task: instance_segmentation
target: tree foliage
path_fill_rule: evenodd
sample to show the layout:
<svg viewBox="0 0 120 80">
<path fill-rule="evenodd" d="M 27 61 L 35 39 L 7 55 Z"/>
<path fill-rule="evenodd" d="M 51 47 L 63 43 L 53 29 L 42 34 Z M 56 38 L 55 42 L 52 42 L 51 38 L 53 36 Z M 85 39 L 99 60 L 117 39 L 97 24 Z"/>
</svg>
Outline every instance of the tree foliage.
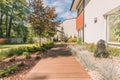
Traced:
<svg viewBox="0 0 120 80">
<path fill-rule="evenodd" d="M 55 20 L 57 16 L 55 13 L 55 9 L 48 6 L 45 7 L 42 1 L 43 0 L 33 0 L 29 2 L 31 3 L 30 4 L 31 12 L 28 18 L 29 22 L 32 26 L 32 27 L 35 32 L 35 33 L 39 35 L 40 38 L 42 36 L 47 37 L 54 36 L 56 29 L 55 27 L 59 25 L 59 21 Z"/>
<path fill-rule="evenodd" d="M 25 24 L 27 19 L 27 14 L 29 11 L 28 2 L 27 4 L 26 0 L 0 0 L 0 37 L 5 37 L 9 38 L 13 36 L 13 35 L 17 36 L 18 35 L 22 36 L 25 35 L 20 33 L 25 33 L 26 35 L 25 31 L 26 32 L 24 28 L 25 28 Z"/>
</svg>

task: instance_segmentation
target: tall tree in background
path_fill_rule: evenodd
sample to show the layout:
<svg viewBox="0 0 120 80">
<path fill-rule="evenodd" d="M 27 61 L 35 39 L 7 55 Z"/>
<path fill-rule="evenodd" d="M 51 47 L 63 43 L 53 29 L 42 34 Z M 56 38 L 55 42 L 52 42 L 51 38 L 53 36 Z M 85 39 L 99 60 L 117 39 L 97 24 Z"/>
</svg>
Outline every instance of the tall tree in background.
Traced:
<svg viewBox="0 0 120 80">
<path fill-rule="evenodd" d="M 2 0 L 0 0 L 0 37 L 3 37 L 3 31 L 2 27 L 3 21 L 4 12 L 4 8 L 5 2 Z"/>
<path fill-rule="evenodd" d="M 34 1 L 30 1 L 31 12 L 28 19 L 29 19 L 29 23 L 31 24 L 33 29 L 34 29 L 35 33 L 37 33 L 39 35 L 40 39 L 40 45 L 41 43 L 41 37 L 44 36 L 45 36 L 50 33 L 50 29 L 52 31 L 55 31 L 55 26 L 60 23 L 56 20 L 55 22 L 55 18 L 58 16 L 55 14 L 55 9 L 54 8 L 50 8 L 49 6 L 44 7 L 43 5 L 44 5 L 42 1 L 43 0 L 32 0 Z"/>
<path fill-rule="evenodd" d="M 18 25 L 20 30 L 20 28 L 24 28 L 20 26 L 19 25 L 23 24 L 21 25 L 25 26 L 25 24 L 27 20 L 27 14 L 29 11 L 28 2 L 27 4 L 26 0 L 0 0 L 0 37 L 5 37 L 10 38 L 12 36 L 11 33 L 12 32 L 16 32 L 15 29 L 16 28 L 19 28 L 17 27 Z M 19 33 L 23 30 L 17 32 L 19 32 Z"/>
</svg>

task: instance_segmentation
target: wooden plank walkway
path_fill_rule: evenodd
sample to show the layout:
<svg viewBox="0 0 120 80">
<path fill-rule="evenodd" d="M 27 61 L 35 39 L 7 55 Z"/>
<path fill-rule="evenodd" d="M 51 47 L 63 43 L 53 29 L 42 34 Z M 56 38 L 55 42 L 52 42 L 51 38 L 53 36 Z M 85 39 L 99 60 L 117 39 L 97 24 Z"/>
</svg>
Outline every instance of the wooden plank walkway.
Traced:
<svg viewBox="0 0 120 80">
<path fill-rule="evenodd" d="M 66 54 L 68 52 L 66 48 L 64 47 L 57 47 L 55 48 L 54 48 L 48 52 L 50 55 L 44 58 L 38 62 L 38 64 L 27 74 L 26 79 L 27 80 L 92 80 L 85 70 L 75 58 L 76 57 L 71 56 L 73 55 L 65 56 L 62 54 L 64 53 Z M 55 55 L 57 56 L 53 57 L 53 53 Z M 60 54 L 58 55 L 55 54 Z"/>
</svg>

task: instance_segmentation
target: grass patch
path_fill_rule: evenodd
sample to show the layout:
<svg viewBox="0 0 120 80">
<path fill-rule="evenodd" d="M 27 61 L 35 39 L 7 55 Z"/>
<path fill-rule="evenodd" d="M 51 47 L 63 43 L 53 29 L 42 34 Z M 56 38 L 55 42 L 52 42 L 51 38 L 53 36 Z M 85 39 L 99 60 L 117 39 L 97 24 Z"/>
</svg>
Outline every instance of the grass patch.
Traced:
<svg viewBox="0 0 120 80">
<path fill-rule="evenodd" d="M 0 50 L 5 50 L 9 48 L 14 48 L 12 47 L 16 48 L 15 47 L 28 46 L 32 46 L 36 44 L 0 44 Z"/>
</svg>

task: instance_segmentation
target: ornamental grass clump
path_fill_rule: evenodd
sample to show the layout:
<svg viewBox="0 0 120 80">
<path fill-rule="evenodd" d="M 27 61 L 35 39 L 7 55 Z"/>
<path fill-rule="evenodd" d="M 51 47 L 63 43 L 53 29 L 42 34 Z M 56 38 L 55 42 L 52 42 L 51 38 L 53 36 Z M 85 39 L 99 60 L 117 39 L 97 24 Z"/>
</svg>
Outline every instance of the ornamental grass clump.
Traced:
<svg viewBox="0 0 120 80">
<path fill-rule="evenodd" d="M 81 61 L 86 68 L 94 70 L 92 69 L 95 69 L 95 64 L 93 59 L 88 56 L 87 57 L 87 53 L 86 55 L 83 50 L 85 50 L 85 47 L 83 46 L 79 46 L 75 47 L 73 46 L 68 47 L 70 48 L 73 55 L 77 57 L 77 59 Z M 81 51 L 82 51 L 82 52 L 81 53 Z"/>
<path fill-rule="evenodd" d="M 80 52 L 76 55 L 80 58 L 79 59 L 87 69 L 92 69 L 93 71 L 96 67 L 95 66 L 94 60 L 87 55 L 88 54 L 80 53 Z"/>
<path fill-rule="evenodd" d="M 113 48 L 115 47 L 108 47 L 108 52 L 109 50 L 110 55 L 115 56 L 119 56 L 120 58 L 120 48 L 115 48 L 117 47 Z"/>
<path fill-rule="evenodd" d="M 99 64 L 98 70 L 99 72 L 102 76 L 102 80 L 119 80 L 118 74 L 118 70 L 116 66 L 115 67 L 114 62 L 105 61 L 101 61 Z"/>
<path fill-rule="evenodd" d="M 23 56 L 24 55 L 26 59 L 30 59 L 31 57 L 29 52 L 23 52 Z"/>
</svg>

